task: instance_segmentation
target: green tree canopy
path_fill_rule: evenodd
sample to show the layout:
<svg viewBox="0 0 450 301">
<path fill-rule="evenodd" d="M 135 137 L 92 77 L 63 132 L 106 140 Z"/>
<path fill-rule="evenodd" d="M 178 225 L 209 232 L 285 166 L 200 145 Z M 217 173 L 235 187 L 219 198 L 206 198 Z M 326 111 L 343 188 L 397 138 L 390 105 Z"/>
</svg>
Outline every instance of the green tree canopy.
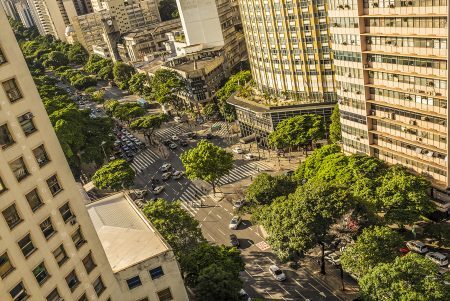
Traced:
<svg viewBox="0 0 450 301">
<path fill-rule="evenodd" d="M 114 65 L 113 70 L 114 80 L 120 89 L 128 89 L 129 85 L 129 82 L 131 78 L 135 72 L 135 69 L 131 66 L 122 62 L 116 62 Z"/>
<path fill-rule="evenodd" d="M 303 114 L 305 115 L 300 115 L 289 118 L 282 121 L 277 125 L 276 130 L 269 134 L 269 143 L 275 147 L 279 148 L 290 147 L 300 147 L 306 150 L 307 146 L 316 141 L 324 137 L 325 131 L 323 117 L 312 114 Z"/>
<path fill-rule="evenodd" d="M 403 239 L 397 232 L 387 227 L 376 227 L 365 228 L 358 238 L 356 242 L 345 249 L 340 259 L 340 261 L 344 270 L 360 278 L 366 274 L 378 264 L 392 262 L 399 254 L 399 250 L 403 244 Z"/>
<path fill-rule="evenodd" d="M 251 81 L 252 77 L 250 70 L 245 70 L 237 73 L 231 76 L 227 81 L 224 86 L 219 89 L 216 93 L 216 96 L 218 100 L 218 104 L 220 113 L 228 122 L 234 121 L 236 118 L 236 113 L 234 107 L 227 103 L 226 100 L 228 100 L 233 93 L 243 88 L 247 83 Z"/>
<path fill-rule="evenodd" d="M 390 263 L 383 263 L 378 265 L 363 276 L 359 283 L 364 300 L 371 301 L 377 301 L 381 300 L 386 301 L 438 301 L 449 300 L 450 293 L 450 289 L 437 277 L 438 269 L 437 265 L 420 255 L 410 252 L 405 256 L 396 258 L 394 262 Z"/>
<path fill-rule="evenodd" d="M 151 137 L 153 133 L 156 129 L 160 128 L 163 123 L 164 122 L 168 120 L 168 116 L 165 114 L 151 114 L 153 115 L 149 115 L 138 118 L 131 123 L 130 127 L 134 130 L 138 130 L 143 132 L 145 137 L 150 140 Z"/>
<path fill-rule="evenodd" d="M 336 104 L 333 110 L 331 117 L 331 123 L 329 129 L 329 138 L 331 142 L 336 143 L 341 141 L 342 139 L 341 129 L 340 116 L 339 106 L 340 105 Z"/>
<path fill-rule="evenodd" d="M 67 57 L 63 52 L 59 51 L 52 51 L 47 55 L 47 59 L 44 62 L 44 66 L 48 68 L 56 68 L 62 66 L 66 66 L 69 62 L 68 58 Z"/>
<path fill-rule="evenodd" d="M 95 86 L 97 83 L 97 81 L 95 77 L 91 76 L 81 76 L 74 80 L 73 83 L 71 80 L 71 84 L 76 88 L 80 90 L 83 90 L 89 87 Z"/>
<path fill-rule="evenodd" d="M 218 117 L 219 115 L 220 114 L 218 105 L 214 102 L 208 104 L 203 107 L 202 112 L 205 117 L 209 119 L 213 119 Z"/>
<path fill-rule="evenodd" d="M 133 185 L 135 173 L 125 160 L 120 159 L 118 160 L 114 160 L 104 165 L 99 169 L 95 173 L 92 178 L 93 183 L 97 188 L 102 189 L 109 189 L 118 190 L 127 188 Z"/>
<path fill-rule="evenodd" d="M 118 119 L 125 122 L 129 123 L 134 119 L 141 116 L 145 115 L 146 111 L 139 104 L 135 103 L 124 103 L 117 106 L 116 106 L 113 112 L 113 116 Z"/>
<path fill-rule="evenodd" d="M 189 179 L 199 179 L 207 181 L 212 187 L 215 194 L 215 189 L 221 177 L 227 175 L 231 170 L 233 166 L 233 155 L 225 150 L 205 140 L 201 140 L 197 145 L 197 146 L 183 153 L 180 158 L 186 170 L 186 174 Z"/>
<path fill-rule="evenodd" d="M 114 111 L 119 105 L 120 104 L 118 100 L 114 99 L 107 99 L 103 104 L 103 106 L 106 111 L 109 115 L 112 115 Z"/>
<path fill-rule="evenodd" d="M 282 176 L 272 176 L 266 173 L 260 173 L 253 181 L 248 187 L 245 193 L 245 197 L 247 201 L 252 202 L 256 204 L 269 204 L 278 197 L 282 196 L 286 196 L 295 191 L 296 185 L 291 179 L 290 177 Z"/>
<path fill-rule="evenodd" d="M 149 80 L 146 74 L 140 73 L 136 73 L 134 74 L 133 74 L 128 83 L 129 83 L 129 91 L 132 93 L 137 94 L 144 97 L 149 97 L 151 94 L 151 89 L 149 85 Z"/>
<path fill-rule="evenodd" d="M 226 301 L 239 300 L 238 293 L 242 286 L 241 280 L 233 275 L 227 267 L 216 264 L 212 264 L 201 271 L 198 280 L 198 284 L 195 288 L 196 297 L 200 300 L 209 300 Z"/>
<path fill-rule="evenodd" d="M 173 19 L 178 17 L 178 10 L 176 2 L 176 0 L 162 0 L 160 1 L 159 2 L 159 10 L 162 22 L 163 21 L 165 21 Z"/>
<path fill-rule="evenodd" d="M 185 85 L 180 76 L 174 71 L 169 70 L 165 69 L 161 69 L 156 71 L 154 75 L 151 79 L 152 95 L 155 100 L 161 104 L 171 104 L 175 106 L 174 102 L 176 102 L 176 94 L 180 92 L 185 89 Z"/>
</svg>

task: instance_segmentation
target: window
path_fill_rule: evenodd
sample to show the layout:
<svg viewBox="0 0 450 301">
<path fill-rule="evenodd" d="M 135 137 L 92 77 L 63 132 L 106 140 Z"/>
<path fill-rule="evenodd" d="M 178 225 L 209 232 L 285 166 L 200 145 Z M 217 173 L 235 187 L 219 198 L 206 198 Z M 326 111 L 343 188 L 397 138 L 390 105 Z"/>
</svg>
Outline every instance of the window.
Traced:
<svg viewBox="0 0 450 301">
<path fill-rule="evenodd" d="M 11 169 L 15 176 L 18 181 L 20 181 L 27 177 L 29 174 L 29 173 L 22 157 L 21 157 L 9 163 Z"/>
<path fill-rule="evenodd" d="M 0 65 L 1 65 L 7 62 L 5 55 L 4 55 L 2 50 L 0 48 Z"/>
<path fill-rule="evenodd" d="M 15 286 L 10 292 L 10 294 L 13 300 L 16 301 L 22 301 L 28 299 L 29 295 L 28 295 L 24 286 L 22 282 L 21 282 Z"/>
<path fill-rule="evenodd" d="M 18 87 L 15 79 L 11 79 L 2 83 L 4 89 L 7 96 L 10 101 L 10 102 L 14 102 L 22 97 L 21 93 Z"/>
<path fill-rule="evenodd" d="M 57 249 L 53 251 L 53 256 L 54 254 L 55 259 L 59 266 L 62 266 L 68 259 L 68 257 L 63 245 L 60 245 Z"/>
<path fill-rule="evenodd" d="M 20 124 L 25 135 L 27 136 L 31 134 L 37 130 L 35 126 L 33 121 L 33 117 L 34 117 L 32 113 L 28 112 L 28 113 L 22 115 L 18 117 L 18 120 Z"/>
<path fill-rule="evenodd" d="M 72 293 L 76 288 L 77 288 L 80 282 L 76 274 L 75 270 L 73 270 L 65 279 L 68 286 Z"/>
<path fill-rule="evenodd" d="M 85 293 L 77 300 L 80 301 L 88 301 L 88 299 Z"/>
<path fill-rule="evenodd" d="M 9 206 L 9 207 L 2 211 L 2 213 L 10 229 L 12 229 L 19 224 L 22 220 L 19 215 L 17 210 L 15 204 L 13 204 Z"/>
<path fill-rule="evenodd" d="M 139 276 L 136 276 L 131 278 L 127 280 L 126 281 L 128 286 L 130 290 L 135 288 L 141 286 L 142 284 L 141 280 Z"/>
<path fill-rule="evenodd" d="M 0 146 L 4 149 L 13 144 L 14 142 L 9 130 L 7 124 L 4 124 L 0 126 Z"/>
<path fill-rule="evenodd" d="M 36 280 L 40 286 L 42 286 L 50 276 L 45 266 L 44 262 L 43 262 L 37 266 L 33 271 L 34 277 L 35 275 Z"/>
<path fill-rule="evenodd" d="M 168 301 L 173 300 L 172 294 L 171 293 L 170 288 L 167 288 L 161 291 L 157 292 L 158 297 L 160 301 Z"/>
<path fill-rule="evenodd" d="M 6 252 L 0 256 L 0 277 L 3 279 L 10 273 L 15 269 L 11 262 L 10 261 L 8 254 Z"/>
<path fill-rule="evenodd" d="M 27 194 L 25 196 L 28 202 L 30 207 L 33 212 L 40 208 L 43 204 L 43 203 L 38 193 L 37 188 L 35 188 Z"/>
<path fill-rule="evenodd" d="M 47 184 L 49 189 L 53 196 L 54 196 L 59 193 L 62 189 L 59 183 L 56 175 L 54 175 L 48 179 L 47 180 Z"/>
<path fill-rule="evenodd" d="M 20 240 L 19 240 L 18 244 L 21 249 L 24 256 L 27 257 L 31 255 L 36 249 L 32 242 L 30 234 L 27 234 L 25 237 Z"/>
<path fill-rule="evenodd" d="M 40 225 L 41 230 L 44 236 L 47 240 L 53 236 L 56 232 L 53 227 L 52 222 L 50 217 L 47 218 L 47 219 L 43 221 Z"/>
<path fill-rule="evenodd" d="M 83 259 L 83 263 L 86 270 L 87 274 L 91 274 L 90 273 L 96 266 L 95 262 L 94 261 L 91 253 L 90 253 Z"/>
<path fill-rule="evenodd" d="M 105 287 L 101 278 L 101 276 L 100 276 L 94 281 L 93 286 L 95 291 L 98 297 L 106 290 L 106 287 Z"/>
<path fill-rule="evenodd" d="M 83 245 L 87 242 L 86 241 L 83 236 L 81 229 L 82 228 L 78 228 L 72 235 L 72 239 L 74 244 L 76 245 L 74 246 L 78 249 Z"/>
<path fill-rule="evenodd" d="M 156 279 L 164 275 L 164 274 L 163 270 L 161 266 L 158 267 L 153 269 L 152 268 L 149 272 L 152 279 Z"/>
<path fill-rule="evenodd" d="M 45 165 L 50 161 L 44 147 L 44 145 L 40 145 L 40 146 L 34 149 L 33 152 L 34 155 L 39 166 L 41 167 Z"/>
<path fill-rule="evenodd" d="M 46 298 L 47 301 L 61 301 L 63 300 L 59 294 L 58 290 L 56 287 Z"/>
<path fill-rule="evenodd" d="M 60 213 L 65 223 L 69 222 L 74 216 L 72 212 L 70 207 L 69 202 L 68 202 L 63 205 L 63 206 L 59 208 Z"/>
<path fill-rule="evenodd" d="M 148 297 L 143 298 L 136 301 L 149 301 Z"/>
</svg>

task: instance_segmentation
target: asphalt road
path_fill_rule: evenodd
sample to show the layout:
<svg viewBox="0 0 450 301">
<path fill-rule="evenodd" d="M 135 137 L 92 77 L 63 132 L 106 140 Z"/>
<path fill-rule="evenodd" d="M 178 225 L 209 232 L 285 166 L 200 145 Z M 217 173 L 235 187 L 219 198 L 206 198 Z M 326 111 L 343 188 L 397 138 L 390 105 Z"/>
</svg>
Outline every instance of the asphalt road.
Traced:
<svg viewBox="0 0 450 301">
<path fill-rule="evenodd" d="M 289 269 L 282 267 L 288 279 L 283 282 L 276 281 L 268 271 L 269 265 L 278 264 L 277 259 L 262 237 L 258 227 L 253 225 L 250 221 L 244 217 L 237 230 L 229 230 L 229 223 L 234 213 L 232 205 L 228 200 L 209 197 L 210 187 L 201 181 L 191 181 L 183 177 L 177 180 L 170 179 L 163 184 L 166 189 L 158 196 L 170 201 L 181 200 L 183 208 L 199 221 L 204 236 L 208 241 L 218 244 L 230 245 L 229 234 L 234 233 L 239 238 L 241 254 L 246 265 L 241 275 L 244 282 L 244 288 L 251 297 L 259 297 L 271 300 L 343 300 L 334 294 L 329 286 L 313 275 L 309 269 L 301 267 L 297 270 Z M 175 150 L 170 150 L 166 147 L 161 145 L 152 147 L 137 155 L 132 165 L 137 173 L 135 184 L 139 188 L 151 188 L 151 178 L 160 179 L 162 174 L 160 168 L 165 163 L 171 163 L 174 170 L 183 170 L 179 155 L 188 148 L 196 145 L 196 141 L 189 141 L 189 146 L 183 148 L 179 147 Z M 226 181 L 238 183 L 240 179 L 254 175 L 268 167 L 263 162 L 242 160 L 240 155 L 235 155 L 235 167 Z M 185 127 L 181 127 L 176 124 L 157 132 L 156 136 L 162 139 L 168 138 L 173 134 L 189 130 Z M 219 138 L 211 140 L 219 144 L 225 143 Z"/>
</svg>

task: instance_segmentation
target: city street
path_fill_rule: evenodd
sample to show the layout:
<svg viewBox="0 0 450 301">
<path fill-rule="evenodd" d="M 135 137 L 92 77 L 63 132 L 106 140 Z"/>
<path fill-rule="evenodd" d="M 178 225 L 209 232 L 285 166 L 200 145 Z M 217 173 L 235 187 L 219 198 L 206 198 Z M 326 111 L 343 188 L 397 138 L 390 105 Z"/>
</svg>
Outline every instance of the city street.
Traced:
<svg viewBox="0 0 450 301">
<path fill-rule="evenodd" d="M 229 230 L 229 223 L 235 212 L 229 198 L 237 198 L 236 194 L 226 194 L 219 192 L 215 197 L 212 193 L 210 186 L 202 181 L 191 181 L 183 177 L 177 180 L 170 179 L 163 184 L 165 188 L 162 193 L 158 196 L 170 201 L 180 200 L 183 208 L 199 221 L 203 234 L 208 241 L 219 244 L 231 245 L 229 235 L 232 233 L 236 234 L 239 240 L 243 258 L 246 265 L 245 270 L 241 275 L 244 282 L 244 286 L 250 297 L 259 297 L 271 300 L 351 300 L 340 296 L 318 276 L 314 275 L 310 268 L 302 265 L 298 270 L 289 269 L 284 266 L 280 265 L 287 275 L 287 280 L 283 282 L 277 282 L 268 271 L 269 266 L 278 262 L 270 247 L 264 240 L 260 228 L 252 224 L 246 215 L 237 230 Z M 195 145 L 197 141 L 189 140 L 189 147 L 179 147 L 173 151 L 160 144 L 151 147 L 136 155 L 131 166 L 137 172 L 136 183 L 137 188 L 151 189 L 152 179 L 161 179 L 162 172 L 159 170 L 164 163 L 171 163 L 174 171 L 184 169 L 178 156 L 185 150 Z M 277 172 L 276 164 L 267 160 L 255 161 L 243 160 L 241 155 L 234 154 L 235 158 L 234 167 L 229 176 L 223 178 L 220 184 L 235 188 L 236 192 L 242 189 L 240 182 L 247 180 L 261 172 Z M 191 131 L 186 125 L 173 124 L 157 131 L 155 136 L 161 141 L 177 135 Z M 222 145 L 224 142 L 222 138 L 217 137 L 211 141 Z M 329 274 L 336 274 L 330 266 L 328 267 Z M 319 269 L 315 266 L 314 273 Z"/>
</svg>

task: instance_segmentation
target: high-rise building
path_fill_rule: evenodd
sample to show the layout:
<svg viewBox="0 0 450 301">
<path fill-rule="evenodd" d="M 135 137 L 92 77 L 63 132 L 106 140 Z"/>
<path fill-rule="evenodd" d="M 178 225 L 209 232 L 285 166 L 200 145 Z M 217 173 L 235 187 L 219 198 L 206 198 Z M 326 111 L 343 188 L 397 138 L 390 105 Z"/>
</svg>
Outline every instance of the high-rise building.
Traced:
<svg viewBox="0 0 450 301">
<path fill-rule="evenodd" d="M 88 205 L 83 189 L 75 181 L 21 52 L 4 12 L 0 10 L 0 95 L 0 299 L 13 301 L 36 300 L 59 301 L 64 300 L 85 301 L 89 300 L 110 301 L 162 300 L 188 300 L 177 262 L 170 247 L 139 211 L 125 194 L 117 194 Z"/>
<path fill-rule="evenodd" d="M 36 25 L 35 24 L 28 2 L 26 1 L 28 0 L 20 0 L 15 3 L 16 10 L 18 14 L 20 20 L 24 26 L 28 28 Z"/>
<path fill-rule="evenodd" d="M 275 129 L 278 123 L 285 118 L 301 114 L 310 113 L 321 115 L 328 119 L 336 100 L 336 93 L 329 35 L 326 0 L 316 0 L 312 1 L 302 0 L 283 1 L 239 0 L 241 19 L 246 41 L 248 55 L 255 87 L 259 94 L 252 97 L 242 97 L 237 95 L 228 101 L 236 107 L 242 135 L 250 135 L 257 131 L 262 138 Z"/>
<path fill-rule="evenodd" d="M 448 90 L 447 86 L 448 72 L 448 0 L 348 0 L 342 1 L 330 0 L 329 10 L 341 119 L 344 151 L 348 153 L 365 153 L 393 164 L 401 164 L 433 180 L 434 190 L 433 195 L 449 202 L 450 198 L 445 190 L 450 186 L 448 154 L 449 150 L 448 135 Z"/>
</svg>

